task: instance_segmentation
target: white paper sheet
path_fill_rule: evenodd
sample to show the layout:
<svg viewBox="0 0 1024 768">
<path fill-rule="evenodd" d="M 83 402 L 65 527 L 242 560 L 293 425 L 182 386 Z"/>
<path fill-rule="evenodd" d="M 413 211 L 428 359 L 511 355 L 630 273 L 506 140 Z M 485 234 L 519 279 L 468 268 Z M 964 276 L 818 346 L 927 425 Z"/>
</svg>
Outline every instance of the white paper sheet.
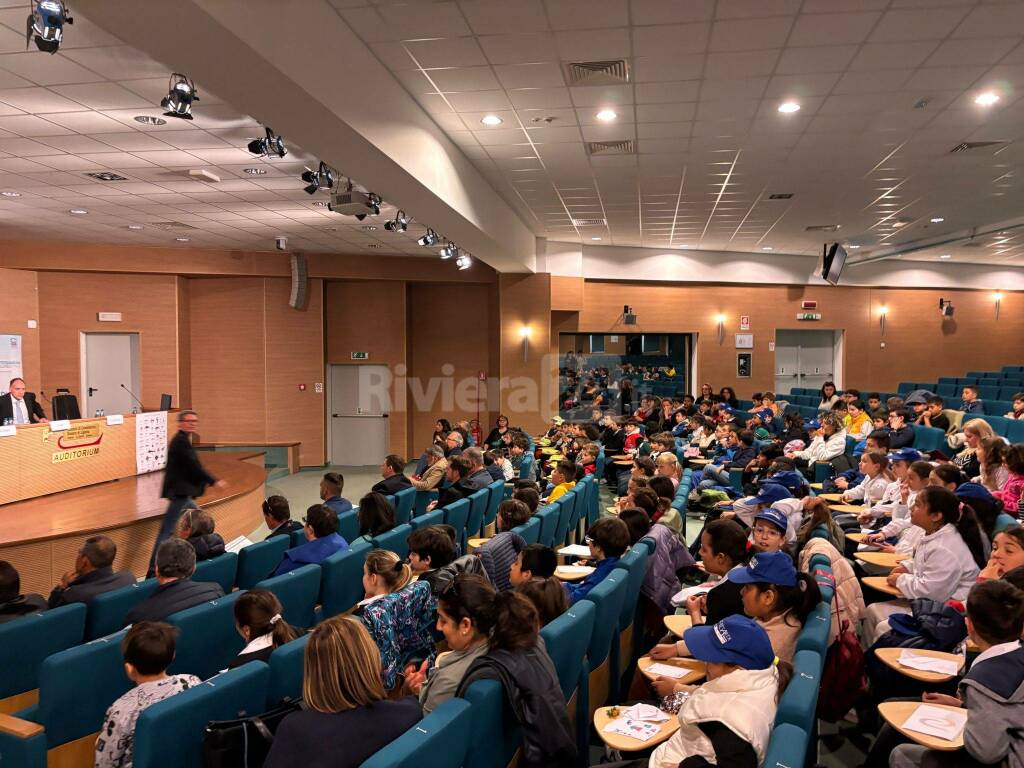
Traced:
<svg viewBox="0 0 1024 768">
<path fill-rule="evenodd" d="M 589 547 L 585 545 L 574 544 L 574 545 L 565 546 L 557 551 L 559 555 L 575 557 L 591 557 L 591 552 Z"/>
<path fill-rule="evenodd" d="M 565 566 L 559 566 L 557 571 L 565 575 L 588 575 L 594 571 L 594 568 L 589 566 L 575 566 L 567 565 Z"/>
<path fill-rule="evenodd" d="M 685 588 L 676 593 L 671 599 L 671 604 L 675 606 L 685 605 L 689 597 L 703 593 L 707 593 L 713 585 L 708 583 Z"/>
<path fill-rule="evenodd" d="M 899 665 L 903 667 L 953 676 L 957 674 L 959 670 L 959 666 L 955 661 L 936 658 L 919 654 L 915 654 L 905 649 L 898 659 Z"/>
<path fill-rule="evenodd" d="M 608 723 L 603 730 L 610 733 L 615 733 L 644 742 L 648 741 L 659 733 L 660 729 L 659 726 L 653 724 L 621 717 Z"/>
<path fill-rule="evenodd" d="M 954 741 L 960 736 L 966 724 L 968 715 L 966 709 L 943 708 L 922 704 L 910 716 L 901 726 L 907 730 L 932 736 L 949 741 Z"/>
<path fill-rule="evenodd" d="M 139 413 L 135 418 L 136 436 L 136 454 L 137 472 L 141 474 L 162 469 L 166 466 L 168 441 L 167 434 L 168 412 L 162 412 Z"/>
<path fill-rule="evenodd" d="M 225 545 L 225 551 L 236 553 L 243 548 L 254 543 L 244 535 L 234 539 Z"/>
<path fill-rule="evenodd" d="M 658 675 L 674 679 L 679 679 L 689 674 L 690 670 L 675 666 L 656 662 L 647 667 L 647 673 L 654 675 Z"/>
<path fill-rule="evenodd" d="M 639 703 L 621 710 L 621 715 L 627 719 L 651 722 L 655 723 L 668 721 L 671 716 L 651 704 Z"/>
</svg>

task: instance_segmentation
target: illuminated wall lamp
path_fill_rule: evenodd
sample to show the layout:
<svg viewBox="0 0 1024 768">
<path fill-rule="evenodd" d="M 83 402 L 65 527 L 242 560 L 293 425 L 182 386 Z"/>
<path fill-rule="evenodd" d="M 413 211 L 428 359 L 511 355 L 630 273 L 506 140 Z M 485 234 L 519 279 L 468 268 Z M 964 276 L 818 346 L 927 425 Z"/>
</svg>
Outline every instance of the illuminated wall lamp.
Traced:
<svg viewBox="0 0 1024 768">
<path fill-rule="evenodd" d="M 994 301 L 995 309 L 995 318 L 998 322 L 1000 316 L 1001 302 L 1003 298 L 1003 294 L 1000 292 L 995 292 L 992 297 Z"/>
<path fill-rule="evenodd" d="M 519 335 L 521 336 L 523 343 L 523 359 L 524 363 L 527 362 L 529 345 L 529 341 L 533 330 L 528 325 L 524 325 L 519 330 Z"/>
<path fill-rule="evenodd" d="M 718 342 L 721 346 L 724 342 L 725 334 L 724 325 L 726 318 L 725 314 L 719 314 L 715 316 L 715 321 L 717 325 Z"/>
<path fill-rule="evenodd" d="M 885 334 L 885 329 L 886 321 L 888 310 L 887 306 L 883 305 L 879 309 L 879 314 L 880 332 L 883 337 Z"/>
</svg>

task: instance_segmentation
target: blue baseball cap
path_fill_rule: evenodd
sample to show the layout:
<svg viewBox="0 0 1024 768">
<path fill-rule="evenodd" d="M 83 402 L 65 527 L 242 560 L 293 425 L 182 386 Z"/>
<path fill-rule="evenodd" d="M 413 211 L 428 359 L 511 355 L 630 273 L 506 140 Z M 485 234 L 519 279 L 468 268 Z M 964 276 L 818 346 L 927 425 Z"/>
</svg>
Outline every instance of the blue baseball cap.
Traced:
<svg viewBox="0 0 1024 768">
<path fill-rule="evenodd" d="M 781 485 L 791 492 L 802 488 L 807 482 L 799 472 L 790 470 L 786 470 L 775 474 L 763 480 L 761 484 L 775 483 Z"/>
<path fill-rule="evenodd" d="M 973 482 L 966 482 L 957 487 L 955 491 L 956 497 L 961 500 L 975 500 L 984 501 L 991 503 L 995 503 L 995 497 L 983 485 Z"/>
<path fill-rule="evenodd" d="M 689 651 L 694 658 L 706 662 L 730 664 L 746 669 L 767 669 L 773 665 L 776 657 L 767 634 L 763 628 L 750 618 L 739 614 L 734 614 L 713 625 L 703 625 L 692 627 L 685 631 L 683 638 Z"/>
<path fill-rule="evenodd" d="M 719 410 L 724 411 L 730 414 L 734 414 L 738 411 L 730 405 L 724 404 Z"/>
<path fill-rule="evenodd" d="M 918 451 L 912 448 L 906 447 L 888 454 L 888 458 L 890 462 L 903 461 L 910 463 L 921 460 L 923 455 Z"/>
<path fill-rule="evenodd" d="M 773 417 L 773 413 L 770 408 L 762 408 L 755 412 L 763 421 L 770 421 Z"/>
<path fill-rule="evenodd" d="M 805 423 L 805 428 L 809 430 L 821 429 L 821 423 L 817 419 L 813 419 Z"/>
<path fill-rule="evenodd" d="M 786 513 L 776 508 L 772 507 L 767 509 L 762 510 L 755 515 L 754 521 L 760 520 L 764 520 L 773 524 L 785 533 L 788 529 L 788 519 Z"/>
<path fill-rule="evenodd" d="M 766 482 L 761 485 L 756 496 L 750 498 L 753 500 L 749 503 L 760 504 L 772 504 L 783 499 L 792 498 L 792 494 L 781 484 L 774 482 Z"/>
<path fill-rule="evenodd" d="M 794 588 L 797 584 L 797 572 L 793 561 L 789 554 L 782 552 L 772 552 L 770 553 L 760 553 L 751 558 L 747 566 L 731 570 L 728 575 L 729 580 L 737 584 L 760 583 L 767 583 Z"/>
</svg>

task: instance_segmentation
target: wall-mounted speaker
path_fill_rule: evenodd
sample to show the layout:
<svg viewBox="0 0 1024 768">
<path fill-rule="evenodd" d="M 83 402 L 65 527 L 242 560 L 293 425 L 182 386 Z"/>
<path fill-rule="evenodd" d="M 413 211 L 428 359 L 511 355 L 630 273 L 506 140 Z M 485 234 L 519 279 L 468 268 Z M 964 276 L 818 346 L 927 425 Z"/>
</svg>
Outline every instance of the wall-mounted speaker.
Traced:
<svg viewBox="0 0 1024 768">
<path fill-rule="evenodd" d="M 305 254 L 294 253 L 290 255 L 291 271 L 291 289 L 289 301 L 289 306 L 296 309 L 305 309 L 308 292 L 308 268 Z"/>
</svg>

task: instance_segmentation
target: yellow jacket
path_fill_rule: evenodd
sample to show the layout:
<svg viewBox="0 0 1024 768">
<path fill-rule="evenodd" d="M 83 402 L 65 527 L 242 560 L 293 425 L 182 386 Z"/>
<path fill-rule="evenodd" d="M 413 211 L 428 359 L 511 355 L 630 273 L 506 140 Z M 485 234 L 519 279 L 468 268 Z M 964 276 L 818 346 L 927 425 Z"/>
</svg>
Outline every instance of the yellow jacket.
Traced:
<svg viewBox="0 0 1024 768">
<path fill-rule="evenodd" d="M 555 486 L 546 501 L 547 504 L 551 504 L 566 493 L 574 488 L 576 482 L 567 482 Z"/>
</svg>

